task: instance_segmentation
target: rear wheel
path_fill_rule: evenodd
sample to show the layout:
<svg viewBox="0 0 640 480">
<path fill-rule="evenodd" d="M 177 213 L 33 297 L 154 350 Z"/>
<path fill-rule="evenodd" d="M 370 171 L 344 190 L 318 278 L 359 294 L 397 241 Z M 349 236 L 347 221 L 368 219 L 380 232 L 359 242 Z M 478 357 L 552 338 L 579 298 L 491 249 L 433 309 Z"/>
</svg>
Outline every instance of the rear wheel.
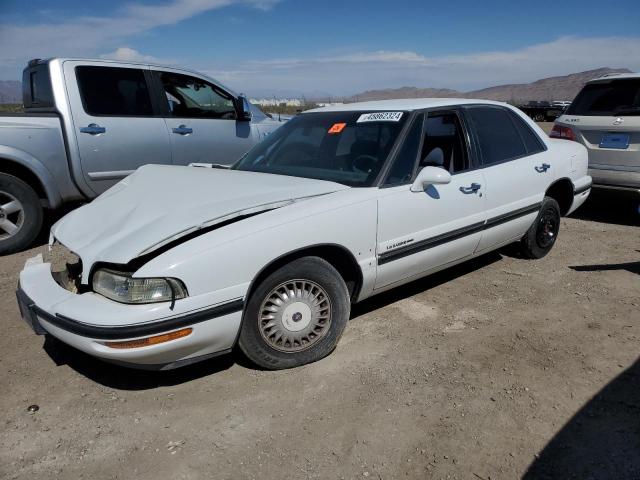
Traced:
<svg viewBox="0 0 640 480">
<path fill-rule="evenodd" d="M 0 254 L 11 253 L 25 248 L 33 242 L 41 230 L 43 219 L 43 213 L 39 198 L 33 189 L 20 179 L 11 175 L 0 173 Z"/>
<path fill-rule="evenodd" d="M 545 197 L 535 222 L 531 226 L 521 241 L 521 249 L 524 256 L 533 259 L 538 259 L 544 257 L 552 248 L 557 238 L 559 231 L 561 215 L 560 208 L 556 200 L 549 197 Z"/>
<path fill-rule="evenodd" d="M 318 257 L 304 257 L 278 269 L 261 282 L 248 300 L 239 339 L 239 346 L 247 357 L 262 368 L 273 370 L 295 367 L 316 361 L 328 355 L 335 347 L 347 323 L 350 312 L 350 298 L 344 281 L 332 265 Z"/>
</svg>

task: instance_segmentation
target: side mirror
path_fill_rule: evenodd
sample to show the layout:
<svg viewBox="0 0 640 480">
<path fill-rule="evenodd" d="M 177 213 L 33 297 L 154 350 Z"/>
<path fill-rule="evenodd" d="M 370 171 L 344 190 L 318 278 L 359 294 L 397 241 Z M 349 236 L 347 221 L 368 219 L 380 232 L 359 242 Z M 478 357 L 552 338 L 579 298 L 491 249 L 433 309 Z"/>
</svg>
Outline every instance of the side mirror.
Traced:
<svg viewBox="0 0 640 480">
<path fill-rule="evenodd" d="M 251 106 L 249 100 L 243 95 L 237 96 L 236 102 L 237 121 L 251 121 L 252 115 Z"/>
<path fill-rule="evenodd" d="M 420 171 L 411 187 L 411 192 L 423 192 L 428 185 L 447 184 L 451 182 L 451 174 L 443 168 L 431 166 L 426 166 Z"/>
</svg>

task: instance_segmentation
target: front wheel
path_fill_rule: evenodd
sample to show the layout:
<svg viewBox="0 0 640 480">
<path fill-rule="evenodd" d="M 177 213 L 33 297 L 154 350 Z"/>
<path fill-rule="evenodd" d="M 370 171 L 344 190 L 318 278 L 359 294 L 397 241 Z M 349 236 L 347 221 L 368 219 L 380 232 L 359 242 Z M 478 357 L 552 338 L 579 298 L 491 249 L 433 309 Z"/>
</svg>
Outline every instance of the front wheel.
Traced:
<svg viewBox="0 0 640 480">
<path fill-rule="evenodd" d="M 350 298 L 345 282 L 333 266 L 319 257 L 303 257 L 284 266 L 272 273 L 260 283 L 250 297 L 245 311 L 239 339 L 239 347 L 249 359 L 262 368 L 273 370 L 296 367 L 322 359 L 334 349 L 345 328 L 350 312 Z"/>
<path fill-rule="evenodd" d="M 552 248 L 557 238 L 559 231 L 561 215 L 560 208 L 556 200 L 549 197 L 545 197 L 535 222 L 531 226 L 521 240 L 521 249 L 523 254 L 526 258 L 537 259 L 544 257 Z"/>
<path fill-rule="evenodd" d="M 43 212 L 39 197 L 32 188 L 23 181 L 11 175 L 0 173 L 0 255 L 11 253 L 25 248 L 33 242 L 41 230 L 43 219 Z"/>
</svg>

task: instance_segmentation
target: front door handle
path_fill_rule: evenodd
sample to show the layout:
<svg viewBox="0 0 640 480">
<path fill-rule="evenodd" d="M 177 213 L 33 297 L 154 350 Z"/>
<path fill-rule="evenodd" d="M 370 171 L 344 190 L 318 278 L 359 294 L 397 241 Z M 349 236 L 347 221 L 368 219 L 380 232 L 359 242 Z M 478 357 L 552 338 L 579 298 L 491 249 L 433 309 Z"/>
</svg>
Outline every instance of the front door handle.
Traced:
<svg viewBox="0 0 640 480">
<path fill-rule="evenodd" d="M 475 193 L 481 188 L 481 185 L 477 183 L 472 183 L 469 187 L 465 187 L 463 186 L 459 187 L 459 189 L 462 193 L 466 194 L 470 194 Z"/>
<path fill-rule="evenodd" d="M 537 172 L 539 173 L 543 173 L 547 171 L 547 170 L 551 168 L 551 165 L 546 163 L 544 163 L 540 166 L 536 166 L 534 167 Z"/>
<path fill-rule="evenodd" d="M 173 133 L 184 135 L 192 134 L 193 133 L 193 129 L 183 124 L 175 128 L 172 129 Z"/>
<path fill-rule="evenodd" d="M 94 123 L 92 123 L 85 127 L 81 127 L 80 130 L 81 133 L 85 133 L 93 135 L 97 135 L 102 134 L 106 132 L 106 128 L 98 125 Z"/>
</svg>

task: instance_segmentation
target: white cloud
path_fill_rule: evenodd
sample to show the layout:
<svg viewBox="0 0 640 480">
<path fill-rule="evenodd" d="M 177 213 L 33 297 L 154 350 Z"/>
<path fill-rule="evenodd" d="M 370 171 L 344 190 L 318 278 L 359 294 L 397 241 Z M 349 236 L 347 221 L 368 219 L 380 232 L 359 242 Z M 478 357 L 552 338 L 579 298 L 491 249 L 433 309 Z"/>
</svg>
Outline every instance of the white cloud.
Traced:
<svg viewBox="0 0 640 480">
<path fill-rule="evenodd" d="M 469 90 L 499 84 L 528 82 L 554 75 L 562 75 L 602 67 L 624 67 L 640 71 L 640 37 L 596 38 L 563 37 L 550 42 L 533 45 L 526 48 L 455 55 L 426 56 L 410 51 L 389 51 L 357 52 L 330 57 L 326 56 L 302 58 L 281 58 L 249 61 L 234 65 L 227 69 L 218 65 L 216 69 L 207 69 L 206 65 L 198 66 L 227 82 L 237 89 L 249 92 L 288 89 L 295 91 L 324 91 L 339 95 L 355 93 L 366 89 L 408 86 L 447 88 Z"/>
<path fill-rule="evenodd" d="M 100 52 L 122 45 L 126 39 L 148 32 L 158 27 L 175 24 L 205 12 L 234 5 L 244 5 L 263 10 L 268 10 L 281 0 L 173 0 L 168 3 L 156 4 L 146 4 L 130 3 L 111 16 L 99 17 L 82 16 L 58 23 L 16 25 L 0 23 L 0 75 L 13 71 L 17 72 L 25 65 L 27 60 L 38 57 L 95 55 Z"/>
<path fill-rule="evenodd" d="M 129 47 L 120 47 L 112 52 L 100 55 L 100 58 L 105 59 L 134 62 L 158 63 L 165 64 L 170 64 L 175 63 L 175 61 L 166 59 L 160 59 L 150 55 L 146 55 L 136 50 Z"/>
</svg>

